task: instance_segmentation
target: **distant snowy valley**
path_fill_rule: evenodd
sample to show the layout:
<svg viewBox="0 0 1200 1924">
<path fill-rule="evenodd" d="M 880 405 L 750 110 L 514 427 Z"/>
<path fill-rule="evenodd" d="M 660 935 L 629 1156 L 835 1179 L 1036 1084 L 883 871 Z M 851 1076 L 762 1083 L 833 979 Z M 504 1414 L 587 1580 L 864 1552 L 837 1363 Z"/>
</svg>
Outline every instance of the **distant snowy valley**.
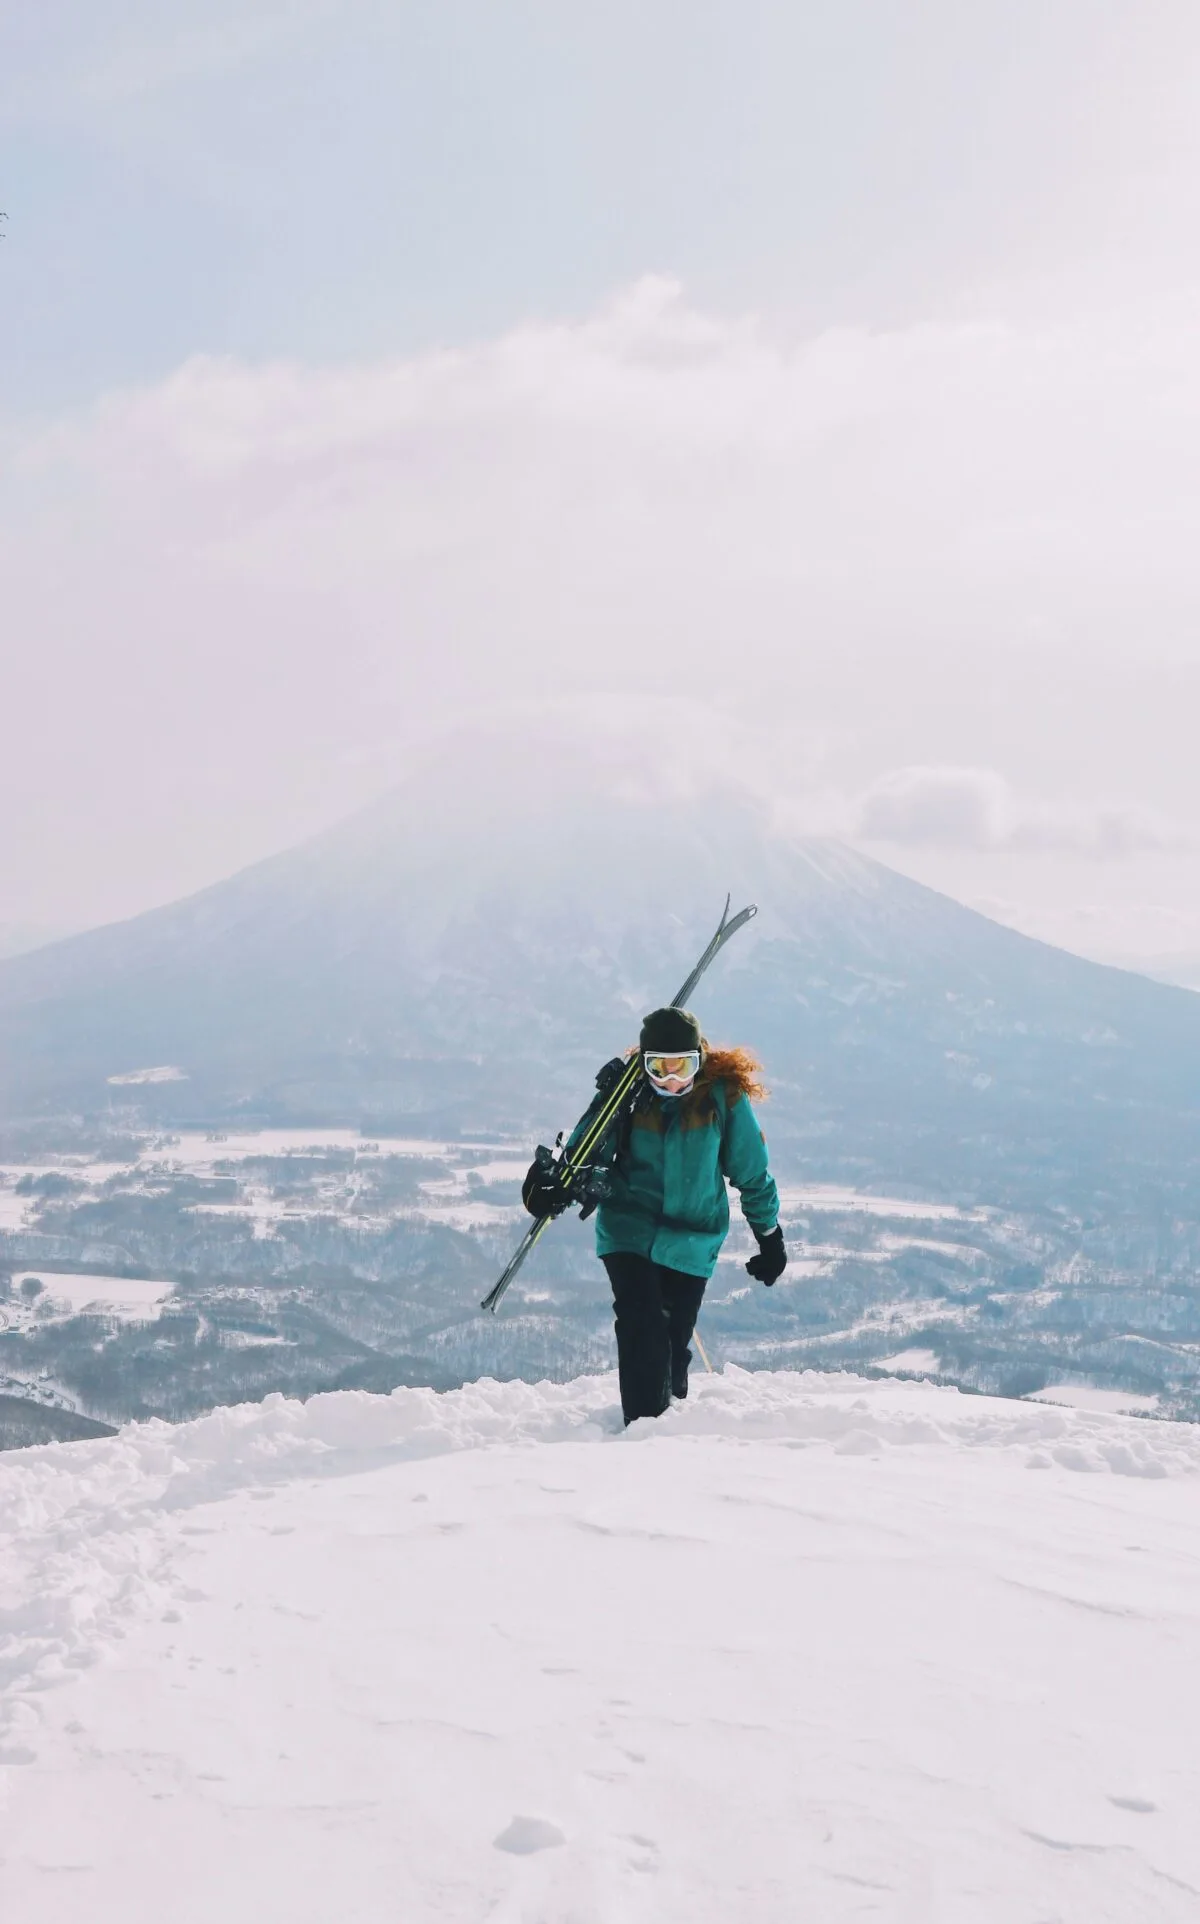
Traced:
<svg viewBox="0 0 1200 1924">
<path fill-rule="evenodd" d="M 301 1395 L 332 1388 L 452 1387 L 480 1375 L 560 1380 L 608 1366 L 613 1351 L 604 1279 L 591 1253 L 591 1230 L 572 1219 L 555 1226 L 495 1319 L 478 1315 L 478 1303 L 522 1231 L 519 1185 L 531 1145 L 516 1140 L 387 1139 L 329 1127 L 117 1135 L 0 1164 L 0 1437 L 20 1443 L 156 1415 L 179 1419 L 279 1389 Z M 1200 1413 L 1200 1323 L 1193 1297 L 1152 1290 L 1083 1253 L 1081 1226 L 1069 1220 L 791 1179 L 780 1172 L 790 1268 L 771 1293 L 751 1284 L 741 1266 L 751 1247 L 739 1218 L 706 1299 L 700 1331 L 712 1360 L 756 1367 L 864 1368 L 922 1375 L 980 1390 L 1079 1398 L 1090 1384 L 1102 1405 L 1189 1416 Z"/>
</svg>

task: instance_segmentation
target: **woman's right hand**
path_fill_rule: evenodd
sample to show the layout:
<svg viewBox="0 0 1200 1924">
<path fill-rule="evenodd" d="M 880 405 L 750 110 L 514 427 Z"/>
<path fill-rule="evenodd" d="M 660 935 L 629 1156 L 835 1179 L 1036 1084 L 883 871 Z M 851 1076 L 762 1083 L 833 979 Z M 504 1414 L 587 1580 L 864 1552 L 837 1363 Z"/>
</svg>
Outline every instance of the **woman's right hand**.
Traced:
<svg viewBox="0 0 1200 1924">
<path fill-rule="evenodd" d="M 522 1185 L 522 1201 L 527 1211 L 536 1218 L 555 1217 L 569 1206 L 561 1181 L 560 1165 L 555 1162 L 551 1151 L 544 1146 L 539 1146 Z"/>
</svg>

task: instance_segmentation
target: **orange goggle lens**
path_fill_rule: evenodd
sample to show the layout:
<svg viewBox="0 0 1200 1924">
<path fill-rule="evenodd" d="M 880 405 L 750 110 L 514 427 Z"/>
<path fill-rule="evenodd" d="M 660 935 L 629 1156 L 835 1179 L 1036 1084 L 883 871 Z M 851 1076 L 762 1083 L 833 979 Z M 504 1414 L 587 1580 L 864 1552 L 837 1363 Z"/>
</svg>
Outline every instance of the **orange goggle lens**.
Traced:
<svg viewBox="0 0 1200 1924">
<path fill-rule="evenodd" d="M 646 1072 L 652 1080 L 661 1081 L 669 1079 L 688 1080 L 698 1073 L 700 1065 L 700 1050 L 672 1054 L 645 1052 L 643 1058 Z"/>
</svg>

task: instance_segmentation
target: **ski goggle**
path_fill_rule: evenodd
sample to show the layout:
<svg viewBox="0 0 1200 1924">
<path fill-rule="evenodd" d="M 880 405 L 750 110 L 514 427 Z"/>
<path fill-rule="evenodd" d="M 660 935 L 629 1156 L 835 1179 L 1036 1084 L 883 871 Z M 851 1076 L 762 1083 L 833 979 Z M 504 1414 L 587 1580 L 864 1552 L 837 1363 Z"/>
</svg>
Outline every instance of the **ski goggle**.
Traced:
<svg viewBox="0 0 1200 1924">
<path fill-rule="evenodd" d="M 698 1073 L 701 1062 L 701 1053 L 698 1049 L 671 1054 L 646 1051 L 642 1054 L 646 1074 L 654 1081 L 663 1081 L 668 1079 L 691 1080 Z"/>
</svg>

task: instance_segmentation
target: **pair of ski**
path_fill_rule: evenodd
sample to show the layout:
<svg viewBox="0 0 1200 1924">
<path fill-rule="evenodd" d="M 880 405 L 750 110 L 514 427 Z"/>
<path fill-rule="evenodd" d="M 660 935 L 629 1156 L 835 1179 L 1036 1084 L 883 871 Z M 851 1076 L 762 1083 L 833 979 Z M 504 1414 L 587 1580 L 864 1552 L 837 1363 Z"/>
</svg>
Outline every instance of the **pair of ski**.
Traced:
<svg viewBox="0 0 1200 1924">
<path fill-rule="evenodd" d="M 635 1102 L 645 1077 L 641 1052 L 637 1050 L 620 1073 L 590 1106 L 555 1165 L 559 1187 L 568 1202 L 585 1202 L 594 1164 L 602 1157 L 611 1138 Z M 748 906 L 730 919 L 728 896 L 720 924 L 696 965 L 669 1005 L 683 1008 L 716 956 L 729 940 L 758 913 L 755 905 Z M 535 1218 L 493 1288 L 483 1300 L 480 1307 L 493 1313 L 525 1260 L 555 1216 L 548 1214 Z"/>
</svg>

